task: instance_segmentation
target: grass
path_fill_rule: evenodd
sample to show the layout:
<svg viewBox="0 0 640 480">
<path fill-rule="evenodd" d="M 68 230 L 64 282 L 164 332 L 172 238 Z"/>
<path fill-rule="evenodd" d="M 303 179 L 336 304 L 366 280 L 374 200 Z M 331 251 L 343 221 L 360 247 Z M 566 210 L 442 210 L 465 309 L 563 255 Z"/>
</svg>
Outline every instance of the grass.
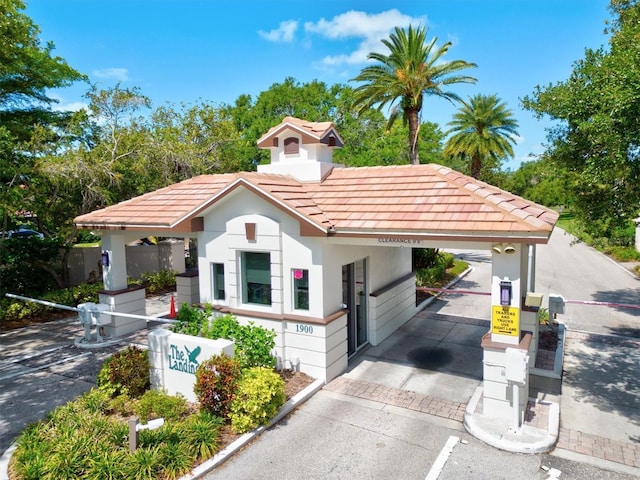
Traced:
<svg viewBox="0 0 640 480">
<path fill-rule="evenodd" d="M 583 229 L 572 213 L 568 212 L 562 212 L 556 224 L 559 227 L 578 238 L 582 242 L 595 248 L 603 253 L 610 256 L 618 262 L 633 262 L 640 261 L 640 252 L 636 250 L 635 246 L 628 246 L 610 245 L 608 239 L 595 238 Z M 640 266 L 635 268 L 636 273 L 640 273 Z"/>
</svg>

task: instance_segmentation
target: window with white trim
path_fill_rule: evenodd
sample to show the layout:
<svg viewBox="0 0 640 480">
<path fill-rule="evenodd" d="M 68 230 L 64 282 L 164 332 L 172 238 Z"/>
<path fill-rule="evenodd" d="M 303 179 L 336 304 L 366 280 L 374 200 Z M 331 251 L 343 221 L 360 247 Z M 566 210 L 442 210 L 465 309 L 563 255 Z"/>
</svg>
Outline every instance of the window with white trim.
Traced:
<svg viewBox="0 0 640 480">
<path fill-rule="evenodd" d="M 299 310 L 309 310 L 309 296 L 308 279 L 309 277 L 308 270 L 304 269 L 293 269 L 292 273 L 293 279 L 293 291 L 294 309 Z"/>
<path fill-rule="evenodd" d="M 270 253 L 258 252 L 241 252 L 241 266 L 243 303 L 250 304 L 271 305 L 271 268 Z"/>
<path fill-rule="evenodd" d="M 225 282 L 224 263 L 211 263 L 212 273 L 212 284 L 213 294 L 212 296 L 214 300 L 225 300 Z"/>
</svg>

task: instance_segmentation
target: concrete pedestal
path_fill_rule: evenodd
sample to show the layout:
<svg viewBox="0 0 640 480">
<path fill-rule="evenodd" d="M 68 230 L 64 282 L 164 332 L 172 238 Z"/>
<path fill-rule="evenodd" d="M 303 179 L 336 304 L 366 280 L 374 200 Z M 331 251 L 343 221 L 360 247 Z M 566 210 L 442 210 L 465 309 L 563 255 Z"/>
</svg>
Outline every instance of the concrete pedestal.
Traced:
<svg viewBox="0 0 640 480">
<path fill-rule="evenodd" d="M 492 341 L 490 332 L 484 335 L 481 344 L 483 351 L 483 401 L 484 415 L 488 417 L 512 419 L 514 415 L 513 410 L 513 383 L 508 380 L 507 370 L 509 361 L 507 349 L 518 349 L 528 353 L 530 349 L 533 333 L 522 331 L 519 343 L 515 345 Z M 520 419 L 521 424 L 528 398 L 529 380 L 528 369 L 524 369 L 523 382 L 517 386 L 518 390 Z"/>
<path fill-rule="evenodd" d="M 146 316 L 145 295 L 145 288 L 137 286 L 117 291 L 105 291 L 99 292 L 99 303 L 109 305 L 109 310 L 114 312 Z M 142 319 L 116 316 L 111 316 L 111 323 L 103 326 L 104 332 L 103 337 L 110 338 L 120 337 L 141 329 L 146 328 L 146 320 Z"/>
<path fill-rule="evenodd" d="M 179 309 L 186 302 L 189 306 L 200 302 L 199 281 L 199 274 L 197 270 L 176 275 L 176 308 Z"/>
</svg>

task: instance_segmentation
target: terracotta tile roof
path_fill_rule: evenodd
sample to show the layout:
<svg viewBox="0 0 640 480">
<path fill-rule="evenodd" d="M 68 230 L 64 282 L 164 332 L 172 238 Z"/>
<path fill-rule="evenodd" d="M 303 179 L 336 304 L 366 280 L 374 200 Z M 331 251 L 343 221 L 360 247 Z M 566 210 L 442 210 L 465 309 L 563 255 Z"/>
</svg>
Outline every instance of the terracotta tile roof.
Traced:
<svg viewBox="0 0 640 480">
<path fill-rule="evenodd" d="M 288 116 L 283 119 L 281 123 L 268 130 L 257 142 L 258 147 L 264 148 L 273 146 L 269 142 L 270 139 L 288 129 L 291 129 L 300 133 L 303 138 L 303 143 L 316 143 L 322 141 L 327 135 L 332 134 L 336 139 L 339 146 L 342 146 L 343 140 L 335 129 L 333 122 L 312 122 Z"/>
<path fill-rule="evenodd" d="M 187 219 L 209 202 L 213 196 L 235 179 L 236 174 L 222 174 L 195 177 L 117 204 L 106 208 L 76 217 L 75 222 L 78 226 L 84 226 L 88 228 L 144 228 L 171 229 Z"/>
<path fill-rule="evenodd" d="M 556 212 L 439 165 L 433 164 L 354 168 L 336 168 L 320 183 L 301 183 L 289 176 L 254 172 L 246 173 L 199 176 L 107 208 L 77 217 L 75 221 L 78 226 L 89 228 L 144 228 L 177 231 L 188 227 L 188 221 L 200 215 L 220 198 L 231 191 L 241 187 L 249 189 L 323 234 L 340 235 L 374 234 L 379 235 L 446 235 L 488 237 L 548 238 L 558 216 Z"/>
</svg>

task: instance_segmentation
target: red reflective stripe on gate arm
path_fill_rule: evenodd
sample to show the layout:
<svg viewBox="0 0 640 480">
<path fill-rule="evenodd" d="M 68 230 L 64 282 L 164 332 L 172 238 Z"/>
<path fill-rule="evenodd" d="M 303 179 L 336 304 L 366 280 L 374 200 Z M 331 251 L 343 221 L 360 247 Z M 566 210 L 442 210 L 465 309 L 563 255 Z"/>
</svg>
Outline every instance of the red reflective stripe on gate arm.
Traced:
<svg viewBox="0 0 640 480">
<path fill-rule="evenodd" d="M 489 296 L 492 294 L 489 292 L 481 292 L 465 290 L 453 289 L 432 288 L 428 287 L 416 287 L 416 290 L 419 291 L 447 293 L 469 294 L 476 295 L 484 295 Z"/>
<path fill-rule="evenodd" d="M 603 306 L 620 307 L 625 308 L 636 308 L 640 309 L 640 305 L 634 304 L 628 304 L 608 302 L 589 301 L 573 300 L 565 300 L 565 303 L 578 304 L 592 305 Z"/>
<path fill-rule="evenodd" d="M 605 302 L 582 300 L 565 300 L 565 303 L 570 304 L 579 304 L 599 306 L 603 306 L 625 308 L 631 308 L 640 309 L 640 304 L 629 304 L 610 302 Z M 476 295 L 491 296 L 491 292 L 482 292 L 466 290 L 420 287 L 416 287 L 416 291 L 433 292 L 443 293 L 466 294 Z"/>
</svg>

